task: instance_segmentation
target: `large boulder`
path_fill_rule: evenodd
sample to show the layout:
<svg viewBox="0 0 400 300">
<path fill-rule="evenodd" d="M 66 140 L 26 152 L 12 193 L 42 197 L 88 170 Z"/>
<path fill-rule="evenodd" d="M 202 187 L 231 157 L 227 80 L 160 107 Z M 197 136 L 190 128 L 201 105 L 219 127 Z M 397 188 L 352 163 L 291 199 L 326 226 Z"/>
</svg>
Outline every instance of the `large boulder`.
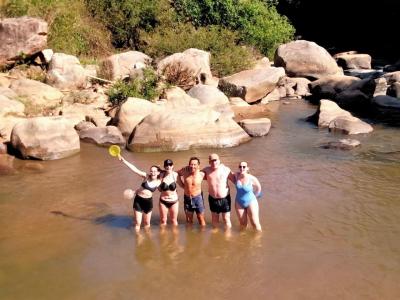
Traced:
<svg viewBox="0 0 400 300">
<path fill-rule="evenodd" d="M 118 128 L 114 126 L 107 126 L 105 127 L 99 127 L 87 128 L 79 131 L 79 136 L 81 140 L 99 145 L 103 145 L 106 146 L 114 144 L 124 145 L 126 142 L 124 138 Z"/>
<path fill-rule="evenodd" d="M 349 112 L 342 109 L 334 102 L 329 100 L 321 100 L 320 105 L 317 111 L 314 115 L 309 118 L 309 120 L 316 122 L 320 128 L 324 128 L 328 127 L 330 130 L 339 131 L 348 134 L 353 134 L 368 133 L 374 130 L 373 129 L 372 126 L 353 116 Z"/>
<path fill-rule="evenodd" d="M 80 151 L 80 147 L 79 136 L 73 127 L 71 122 L 62 117 L 39 117 L 35 118 L 27 119 L 16 124 L 13 129 L 11 135 L 11 145 L 20 153 L 23 158 L 32 158 L 42 160 L 53 160 L 68 157 Z"/>
<path fill-rule="evenodd" d="M 0 138 L 1 138 L 6 142 L 10 141 L 11 134 L 12 130 L 14 127 L 18 122 L 26 120 L 26 119 L 27 118 L 13 115 L 7 115 L 5 116 L 0 116 Z"/>
<path fill-rule="evenodd" d="M 48 72 L 46 78 L 46 83 L 52 86 L 56 87 L 60 89 L 77 89 L 84 88 L 86 84 L 86 71 L 81 65 L 79 61 L 75 56 L 69 55 L 62 53 L 55 53 L 52 57 L 50 63 Z"/>
<path fill-rule="evenodd" d="M 105 79 L 114 80 L 121 79 L 129 76 L 132 69 L 139 68 L 149 65 L 152 61 L 150 57 L 145 54 L 141 52 L 135 51 L 129 51 L 123 53 L 112 55 L 107 58 L 101 62 L 100 66 L 99 75 Z"/>
<path fill-rule="evenodd" d="M 16 100 L 18 96 L 14 91 L 7 87 L 4 87 L 0 86 L 0 95 L 1 95 L 13 100 Z"/>
<path fill-rule="evenodd" d="M 35 54 L 46 48 L 47 42 L 47 33 L 48 27 L 46 22 L 38 18 L 26 17 L 21 17 L 19 18 L 12 18 L 2 19 L 0 22 L 0 67 L 3 66 L 15 63 L 17 60 L 25 58 Z"/>
<path fill-rule="evenodd" d="M 165 77 L 168 82 L 173 82 L 186 90 L 190 88 L 199 82 L 206 82 L 212 80 L 212 75 L 210 67 L 210 53 L 205 51 L 193 48 L 190 48 L 181 53 L 175 53 L 162 59 L 157 65 L 157 72 Z"/>
<path fill-rule="evenodd" d="M 71 121 L 75 125 L 82 121 L 87 120 L 91 121 L 93 123 L 97 126 L 105 126 L 109 122 L 111 118 L 105 115 L 104 110 L 96 105 L 90 104 L 88 105 L 80 103 L 69 104 L 63 105 L 60 111 L 63 116 Z"/>
<path fill-rule="evenodd" d="M 332 131 L 339 131 L 345 134 L 353 135 L 354 134 L 363 134 L 372 132 L 373 130 L 372 126 L 365 122 L 364 122 L 357 118 L 352 116 L 341 116 L 343 117 L 338 117 L 331 121 L 329 125 L 329 130 Z"/>
<path fill-rule="evenodd" d="M 371 69 L 371 56 L 367 54 L 361 54 L 354 51 L 348 51 L 350 52 L 346 52 L 338 53 L 333 56 L 336 60 L 338 65 L 344 69 L 344 70 L 351 69 Z"/>
<path fill-rule="evenodd" d="M 316 123 L 320 128 L 329 127 L 330 122 L 332 122 L 335 118 L 340 117 L 347 116 L 351 116 L 351 113 L 340 108 L 335 102 L 325 99 L 324 99 L 320 101 L 320 104 L 317 111 L 314 115 L 309 118 L 312 121 L 316 121 Z"/>
<path fill-rule="evenodd" d="M 8 97 L 1 95 L 0 96 L 0 117 L 3 117 L 9 114 L 16 115 L 23 115 L 25 107 L 24 104 L 18 101 L 9 99 Z"/>
<path fill-rule="evenodd" d="M 193 87 L 189 90 L 187 94 L 190 96 L 199 100 L 201 104 L 203 104 L 211 106 L 216 106 L 220 105 L 229 104 L 229 100 L 227 96 L 217 88 L 213 86 L 199 84 Z"/>
<path fill-rule="evenodd" d="M 249 136 L 238 124 L 228 117 L 221 117 L 221 114 L 205 106 L 194 106 L 192 107 L 182 107 L 178 109 L 166 109 L 160 112 L 154 113 L 148 116 L 136 127 L 134 136 L 128 143 L 128 148 L 133 151 L 143 151 L 147 152 L 154 151 L 174 151 L 187 150 L 193 148 L 218 148 L 235 146 L 250 140 Z"/>
<path fill-rule="evenodd" d="M 380 108 L 391 109 L 396 110 L 400 110 L 400 99 L 395 97 L 387 96 L 377 96 L 372 99 L 373 106 L 374 105 Z"/>
<path fill-rule="evenodd" d="M 29 102 L 33 105 L 37 105 L 46 107 L 50 107 L 57 106 L 64 95 L 57 89 L 46 84 L 34 80 L 26 79 L 20 79 L 12 81 L 10 87 L 19 97 L 24 99 Z"/>
<path fill-rule="evenodd" d="M 313 42 L 302 40 L 299 40 L 291 42 L 279 46 L 275 53 L 274 62 L 275 66 L 284 68 L 288 76 L 293 77 L 297 77 L 318 78 L 329 75 L 343 75 L 343 70 L 339 68 L 335 60 L 325 49 Z"/>
<path fill-rule="evenodd" d="M 353 111 L 368 111 L 370 108 L 370 100 L 375 94 L 382 93 L 386 88 L 386 84 L 384 79 L 379 79 L 367 78 L 362 80 L 356 77 L 348 76 L 327 76 L 310 83 L 309 85 L 312 95 L 311 99 L 317 102 L 321 99 L 328 98 L 336 102 L 345 109 Z"/>
<path fill-rule="evenodd" d="M 129 136 L 137 125 L 147 116 L 150 114 L 161 110 L 160 106 L 147 100 L 138 98 L 129 97 L 126 102 L 121 105 L 120 109 L 117 114 L 113 119 L 111 123 L 116 125 L 124 136 Z"/>
<path fill-rule="evenodd" d="M 170 108 L 176 108 L 192 106 L 199 106 L 201 103 L 199 99 L 192 97 L 189 95 L 182 89 L 178 87 L 173 87 L 168 89 L 163 93 L 165 93 L 166 105 Z"/>
<path fill-rule="evenodd" d="M 231 97 L 240 97 L 249 103 L 251 103 L 261 99 L 275 89 L 280 79 L 285 76 L 285 72 L 283 68 L 266 67 L 264 68 L 246 70 L 220 79 L 218 87 L 227 95 Z"/>
</svg>

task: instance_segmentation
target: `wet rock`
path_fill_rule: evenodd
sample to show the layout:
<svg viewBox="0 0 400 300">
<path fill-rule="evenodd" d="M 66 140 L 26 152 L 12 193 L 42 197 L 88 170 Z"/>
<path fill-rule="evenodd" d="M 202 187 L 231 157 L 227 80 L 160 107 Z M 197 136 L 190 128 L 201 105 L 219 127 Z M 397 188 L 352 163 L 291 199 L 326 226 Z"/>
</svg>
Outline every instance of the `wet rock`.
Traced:
<svg viewBox="0 0 400 300">
<path fill-rule="evenodd" d="M 103 145 L 106 146 L 114 144 L 125 145 L 126 141 L 117 127 L 113 126 L 108 126 L 104 127 L 97 127 L 84 129 L 79 132 L 79 136 L 81 140 L 99 145 Z"/>
<path fill-rule="evenodd" d="M 271 127 L 271 123 L 270 119 L 266 118 L 260 118 L 256 119 L 245 119 L 240 121 L 239 124 L 249 135 L 253 137 L 257 137 L 267 135 Z"/>
<path fill-rule="evenodd" d="M 357 140 L 353 139 L 341 139 L 338 141 L 330 141 L 319 146 L 322 148 L 327 149 L 331 149 L 350 150 L 356 148 L 354 147 L 358 147 L 362 144 Z"/>
<path fill-rule="evenodd" d="M 11 143 L 14 149 L 18 151 L 22 158 L 32 158 L 42 160 L 53 160 L 68 157 L 80 151 L 79 137 L 70 121 L 61 117 L 38 117 L 36 118 L 27 119 L 16 124 L 13 129 L 11 135 Z"/>
</svg>

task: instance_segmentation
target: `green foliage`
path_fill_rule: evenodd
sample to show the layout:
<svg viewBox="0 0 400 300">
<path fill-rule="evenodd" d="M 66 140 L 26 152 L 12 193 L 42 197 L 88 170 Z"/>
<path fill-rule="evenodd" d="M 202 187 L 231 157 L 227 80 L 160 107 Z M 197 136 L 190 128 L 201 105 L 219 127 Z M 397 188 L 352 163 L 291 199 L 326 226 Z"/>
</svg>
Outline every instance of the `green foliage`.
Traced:
<svg viewBox="0 0 400 300">
<path fill-rule="evenodd" d="M 156 73 L 150 68 L 143 69 L 143 76 L 139 76 L 135 79 L 131 81 L 127 82 L 120 80 L 115 83 L 108 91 L 109 100 L 112 105 L 120 105 L 125 102 L 128 97 L 134 97 L 147 99 L 152 101 L 160 95 L 160 93 L 157 89 L 158 77 Z"/>
<path fill-rule="evenodd" d="M 112 34 L 112 42 L 115 47 L 120 48 L 128 47 L 137 48 L 140 43 L 140 35 L 142 31 L 147 32 L 152 30 L 158 25 L 169 21 L 171 17 L 169 14 L 172 13 L 170 6 L 167 0 L 158 1 L 140 0 L 133 1 L 131 0 L 85 0 L 85 3 L 91 15 L 104 24 Z"/>
<path fill-rule="evenodd" d="M 223 76 L 237 72 L 251 67 L 253 60 L 253 51 L 249 48 L 238 44 L 239 37 L 237 33 L 220 26 L 201 27 L 196 29 L 190 24 L 180 24 L 172 28 L 162 27 L 158 28 L 155 32 L 145 35 L 143 38 L 147 45 L 143 50 L 147 52 L 149 56 L 160 57 L 183 51 L 189 48 L 196 48 L 211 52 L 211 67 L 216 76 Z"/>
<path fill-rule="evenodd" d="M 262 53 L 272 58 L 274 52 L 277 46 L 292 39 L 294 34 L 294 28 L 291 26 L 286 17 L 279 15 L 274 5 L 278 4 L 276 0 L 265 1 L 253 0 L 174 0 L 174 6 L 180 16 L 181 20 L 189 20 L 195 26 L 199 26 L 220 25 L 239 32 L 242 40 L 257 47 Z"/>
<path fill-rule="evenodd" d="M 274 6 L 267 6 L 259 1 L 243 1 L 240 6 L 238 22 L 238 29 L 242 32 L 243 40 L 250 44 L 254 45 L 264 54 L 271 58 L 272 58 L 277 47 L 281 44 L 290 41 L 294 35 L 294 29 L 290 24 L 287 19 L 279 14 Z"/>
<path fill-rule="evenodd" d="M 111 45 L 109 35 L 101 23 L 96 22 L 88 15 L 85 7 L 81 1 L 57 0 L 37 0 L 33 1 L 23 0 L 9 0 L 0 8 L 2 16 L 9 17 L 16 17 L 26 15 L 43 18 L 49 24 L 48 41 L 48 46 L 56 52 L 64 52 L 72 55 L 83 56 L 102 56 L 111 53 Z"/>
</svg>

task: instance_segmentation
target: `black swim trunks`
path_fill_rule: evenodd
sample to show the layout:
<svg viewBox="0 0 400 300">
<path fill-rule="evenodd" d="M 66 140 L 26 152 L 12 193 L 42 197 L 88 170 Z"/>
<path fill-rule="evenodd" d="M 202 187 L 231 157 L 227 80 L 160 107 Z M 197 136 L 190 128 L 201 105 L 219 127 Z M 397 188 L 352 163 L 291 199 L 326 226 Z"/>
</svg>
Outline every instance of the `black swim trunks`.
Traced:
<svg viewBox="0 0 400 300">
<path fill-rule="evenodd" d="M 137 195 L 136 195 L 134 199 L 133 205 L 133 209 L 139 212 L 142 212 L 146 214 L 152 211 L 153 207 L 153 201 L 152 197 L 148 198 L 144 198 Z"/>
<path fill-rule="evenodd" d="M 191 196 L 184 195 L 184 207 L 185 211 L 192 212 L 196 212 L 197 214 L 204 213 L 205 210 L 204 205 L 203 195 L 201 194 L 200 194 L 196 196 Z"/>
<path fill-rule="evenodd" d="M 226 197 L 222 198 L 213 198 L 213 197 L 209 195 L 209 203 L 211 212 L 216 213 L 226 213 L 231 211 L 231 198 L 229 192 L 228 195 Z"/>
</svg>

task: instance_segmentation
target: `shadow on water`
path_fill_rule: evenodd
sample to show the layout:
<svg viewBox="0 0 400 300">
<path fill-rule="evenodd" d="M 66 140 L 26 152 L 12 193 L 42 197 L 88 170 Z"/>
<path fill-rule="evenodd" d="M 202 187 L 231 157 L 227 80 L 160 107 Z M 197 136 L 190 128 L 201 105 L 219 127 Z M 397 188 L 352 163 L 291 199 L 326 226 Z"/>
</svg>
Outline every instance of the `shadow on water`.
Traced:
<svg viewBox="0 0 400 300">
<path fill-rule="evenodd" d="M 123 228 L 128 229 L 132 227 L 132 217 L 128 215 L 122 215 L 108 214 L 94 218 L 86 217 L 75 216 L 70 214 L 65 213 L 61 211 L 51 211 L 51 213 L 55 215 L 73 219 L 84 221 L 88 221 L 94 224 L 99 225 L 104 225 L 108 227 L 115 228 Z"/>
</svg>

